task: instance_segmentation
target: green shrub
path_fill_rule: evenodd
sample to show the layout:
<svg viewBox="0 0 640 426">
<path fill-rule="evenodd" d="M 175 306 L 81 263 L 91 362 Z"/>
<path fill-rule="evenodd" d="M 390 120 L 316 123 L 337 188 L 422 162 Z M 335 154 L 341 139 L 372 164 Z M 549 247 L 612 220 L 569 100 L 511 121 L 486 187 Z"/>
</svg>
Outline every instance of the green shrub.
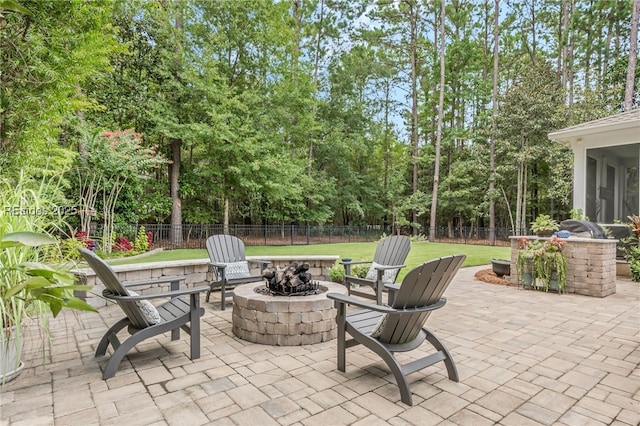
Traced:
<svg viewBox="0 0 640 426">
<path fill-rule="evenodd" d="M 81 260 L 81 255 L 77 248 L 84 247 L 86 244 L 74 237 L 63 239 L 60 243 L 60 249 L 65 260 L 66 259 L 71 259 L 77 261 Z"/>
<path fill-rule="evenodd" d="M 640 216 L 636 215 L 631 215 L 627 217 L 631 222 L 627 224 L 631 230 L 631 236 L 621 240 L 625 245 L 621 248 L 629 265 L 633 281 L 640 282 Z"/>
<path fill-rule="evenodd" d="M 140 226 L 134 242 L 134 251 L 137 253 L 143 253 L 149 251 L 149 240 L 144 226 Z"/>
<path fill-rule="evenodd" d="M 328 276 L 329 280 L 333 282 L 342 283 L 344 280 L 345 275 L 345 271 L 343 266 L 337 263 L 335 265 L 328 269 Z"/>
<path fill-rule="evenodd" d="M 370 265 L 355 265 L 351 267 L 351 275 L 354 276 L 361 278 L 365 278 L 370 268 Z"/>
</svg>

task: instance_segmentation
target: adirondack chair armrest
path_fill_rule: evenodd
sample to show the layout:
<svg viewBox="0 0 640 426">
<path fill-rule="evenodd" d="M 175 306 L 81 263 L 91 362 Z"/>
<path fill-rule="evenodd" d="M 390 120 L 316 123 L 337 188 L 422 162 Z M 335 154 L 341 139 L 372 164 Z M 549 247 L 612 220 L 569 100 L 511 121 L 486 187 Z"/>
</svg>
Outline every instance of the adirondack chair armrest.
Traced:
<svg viewBox="0 0 640 426">
<path fill-rule="evenodd" d="M 366 260 L 362 261 L 342 261 L 338 263 L 342 264 L 345 270 L 345 276 L 350 276 L 351 272 L 351 265 L 369 264 L 373 262 L 372 261 Z"/>
<path fill-rule="evenodd" d="M 114 294 L 107 290 L 103 291 L 103 295 L 109 299 L 120 301 L 132 301 L 152 299 L 173 297 L 193 294 L 208 291 L 210 287 L 193 287 L 195 288 L 159 293 L 149 294 L 133 296 L 126 296 Z"/>
<path fill-rule="evenodd" d="M 122 284 L 122 286 L 126 288 L 131 287 L 144 286 L 158 284 L 171 283 L 184 281 L 187 278 L 183 276 L 176 276 L 172 277 L 163 277 L 155 279 L 145 280 L 128 281 L 128 282 Z"/>
<path fill-rule="evenodd" d="M 345 265 L 350 265 L 367 264 L 374 262 L 369 260 L 364 260 L 362 261 L 341 261 L 338 263 Z"/>
<path fill-rule="evenodd" d="M 367 285 L 371 285 L 375 284 L 376 280 L 370 280 L 365 278 L 361 278 L 357 276 L 349 275 L 345 273 L 345 281 L 348 281 L 352 284 Z"/>
<path fill-rule="evenodd" d="M 391 269 L 400 269 L 405 267 L 407 266 L 403 264 L 401 265 L 375 265 L 377 266 L 373 267 L 379 271 L 383 271 Z"/>
<path fill-rule="evenodd" d="M 227 264 L 223 263 L 214 262 L 210 262 L 208 263 L 209 269 L 209 271 L 213 271 L 215 267 L 223 270 L 226 268 Z"/>
<path fill-rule="evenodd" d="M 432 311 L 443 307 L 446 303 L 447 299 L 443 297 L 436 302 L 426 306 L 410 308 L 400 309 L 393 308 L 387 305 L 380 305 L 368 303 L 350 296 L 337 293 L 327 293 L 327 298 L 334 300 L 337 308 L 339 304 L 356 306 L 374 311 L 385 313 L 393 313 L 398 314 L 424 312 Z"/>
<path fill-rule="evenodd" d="M 397 312 L 397 310 L 385 305 L 372 304 L 350 296 L 337 293 L 327 293 L 327 298 L 334 300 L 336 307 L 341 304 L 344 305 L 350 305 L 368 309 L 375 311 L 386 313 L 392 313 Z"/>
<path fill-rule="evenodd" d="M 400 288 L 400 286 L 401 285 L 388 283 L 383 286 L 391 292 L 397 292 Z"/>
<path fill-rule="evenodd" d="M 261 265 L 261 268 L 265 268 L 267 264 L 268 265 L 272 263 L 272 262 L 268 260 L 258 259 L 247 259 L 247 260 L 249 263 L 253 263 Z"/>
<path fill-rule="evenodd" d="M 400 289 L 400 285 L 388 283 L 383 286 L 388 290 L 388 300 L 387 304 L 391 306 L 392 306 L 395 300 L 395 298 L 397 294 Z"/>
</svg>

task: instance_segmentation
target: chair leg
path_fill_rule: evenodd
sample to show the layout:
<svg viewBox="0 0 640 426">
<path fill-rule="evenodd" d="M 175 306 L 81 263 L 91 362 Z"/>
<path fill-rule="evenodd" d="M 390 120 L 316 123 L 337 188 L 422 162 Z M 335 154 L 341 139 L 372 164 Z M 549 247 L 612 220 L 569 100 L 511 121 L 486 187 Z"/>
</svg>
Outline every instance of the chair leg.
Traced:
<svg viewBox="0 0 640 426">
<path fill-rule="evenodd" d="M 221 284 L 221 310 L 225 310 L 226 306 L 226 295 L 225 288 L 225 284 L 224 280 Z"/>
<path fill-rule="evenodd" d="M 383 294 L 382 288 L 383 284 L 382 281 L 376 281 L 374 290 L 376 294 L 376 301 L 377 305 L 382 305 L 382 292 Z"/>
<path fill-rule="evenodd" d="M 370 341 L 363 342 L 366 346 L 380 356 L 390 369 L 393 374 L 400 391 L 401 397 L 401 401 L 407 405 L 412 406 L 412 396 L 407 378 L 403 373 L 401 364 L 396 359 L 391 352 L 390 352 L 373 339 L 368 340 Z"/>
<path fill-rule="evenodd" d="M 423 328 L 426 334 L 426 339 L 433 345 L 435 349 L 443 353 L 445 357 L 443 361 L 444 361 L 447 371 L 449 379 L 456 382 L 459 382 L 459 376 L 454 362 L 451 354 L 445 346 L 443 342 L 435 336 L 432 332 L 425 328 Z"/>
<path fill-rule="evenodd" d="M 119 365 L 123 359 L 132 348 L 138 343 L 144 340 L 148 337 L 153 334 L 143 332 L 139 332 L 131 336 L 120 345 L 114 352 L 110 358 L 103 374 L 103 379 L 113 378 Z"/>
<path fill-rule="evenodd" d="M 190 357 L 192 360 L 200 358 L 200 321 L 199 294 L 190 294 Z"/>
<path fill-rule="evenodd" d="M 110 343 L 110 336 L 115 336 L 121 330 L 129 324 L 129 320 L 127 318 L 123 318 L 111 327 L 104 335 L 100 341 L 97 347 L 95 355 L 97 357 L 105 355 L 107 349 Z"/>
<path fill-rule="evenodd" d="M 346 334 L 346 304 L 340 302 L 337 307 L 337 315 L 336 319 L 337 323 L 337 367 L 339 371 L 346 372 L 346 340 L 345 342 Z"/>
</svg>

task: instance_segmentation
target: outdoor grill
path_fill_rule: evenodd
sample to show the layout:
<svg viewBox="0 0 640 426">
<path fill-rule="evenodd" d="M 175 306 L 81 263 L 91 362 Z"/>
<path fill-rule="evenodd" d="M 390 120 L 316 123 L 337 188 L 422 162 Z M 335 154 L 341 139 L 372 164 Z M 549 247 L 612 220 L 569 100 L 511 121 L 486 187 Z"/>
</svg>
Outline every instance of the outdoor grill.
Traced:
<svg viewBox="0 0 640 426">
<path fill-rule="evenodd" d="M 569 231 L 572 236 L 585 238 L 602 239 L 614 238 L 618 240 L 616 247 L 616 258 L 621 260 L 624 259 L 624 253 L 621 249 L 625 244 L 622 240 L 630 236 L 631 234 L 629 227 L 623 224 L 602 225 L 606 228 L 606 231 L 599 225 L 597 223 L 585 220 L 566 220 L 561 222 L 559 230 L 564 230 Z"/>
<path fill-rule="evenodd" d="M 585 220 L 573 220 L 565 220 L 560 223 L 559 231 L 565 230 L 570 232 L 572 236 L 596 239 L 606 239 L 608 238 L 605 232 L 597 223 Z"/>
</svg>

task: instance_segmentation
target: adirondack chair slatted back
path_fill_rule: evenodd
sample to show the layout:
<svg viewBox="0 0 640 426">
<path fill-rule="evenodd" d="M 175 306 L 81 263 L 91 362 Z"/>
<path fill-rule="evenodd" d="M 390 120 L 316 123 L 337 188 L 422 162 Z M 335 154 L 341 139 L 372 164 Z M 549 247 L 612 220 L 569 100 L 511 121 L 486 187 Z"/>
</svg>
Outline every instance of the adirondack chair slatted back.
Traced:
<svg viewBox="0 0 640 426">
<path fill-rule="evenodd" d="M 219 235 L 214 235 L 209 237 L 206 242 L 207 249 L 211 262 L 231 264 L 238 262 L 246 262 L 245 247 L 244 242 L 240 239 L 234 236 L 221 234 Z M 222 279 L 219 275 L 216 279 Z"/>
<path fill-rule="evenodd" d="M 377 263 L 383 265 L 396 265 L 403 264 L 411 248 L 411 241 L 408 237 L 395 235 L 397 236 L 391 236 L 384 239 L 377 245 L 373 260 Z"/>
<path fill-rule="evenodd" d="M 409 272 L 405 277 L 396 296 L 392 307 L 396 309 L 405 309 L 430 305 L 440 300 L 446 289 L 465 259 L 466 255 L 455 255 L 432 260 L 423 264 Z M 379 338 L 380 342 L 391 343 L 403 343 L 412 341 L 422 329 L 431 312 L 423 312 L 412 315 L 387 314 L 386 322 Z"/>
<path fill-rule="evenodd" d="M 123 286 L 119 280 L 114 270 L 94 253 L 84 248 L 79 248 L 80 253 L 106 288 L 104 289 L 114 295 L 125 296 L 131 295 Z M 135 301 L 129 301 L 119 300 L 118 305 L 122 310 L 130 321 L 133 328 L 140 329 L 148 327 L 149 325 Z"/>
<path fill-rule="evenodd" d="M 391 236 L 384 239 L 377 245 L 373 260 L 376 263 L 382 265 L 403 265 L 411 248 L 411 241 L 409 237 L 395 235 L 397 236 Z M 396 270 L 393 282 L 394 282 L 399 270 Z"/>
<path fill-rule="evenodd" d="M 207 239 L 206 245 L 211 262 L 230 263 L 246 260 L 244 242 L 240 239 L 234 236 L 228 235 L 213 235 Z"/>
</svg>

